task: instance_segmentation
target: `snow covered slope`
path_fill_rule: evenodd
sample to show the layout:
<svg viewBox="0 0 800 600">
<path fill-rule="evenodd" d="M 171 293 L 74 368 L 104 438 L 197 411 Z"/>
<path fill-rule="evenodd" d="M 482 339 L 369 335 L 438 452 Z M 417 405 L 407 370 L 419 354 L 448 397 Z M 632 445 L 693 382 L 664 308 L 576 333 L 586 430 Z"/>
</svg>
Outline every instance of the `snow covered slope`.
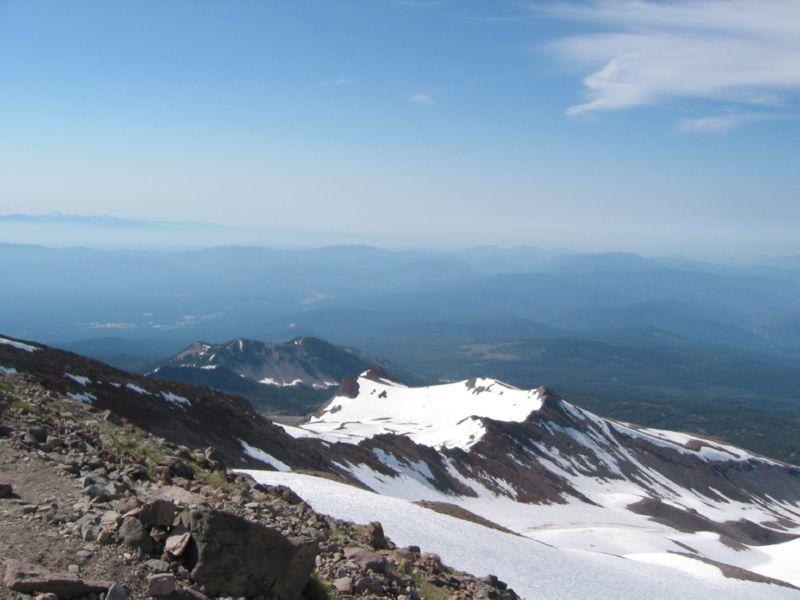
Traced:
<svg viewBox="0 0 800 600">
<path fill-rule="evenodd" d="M 498 531 L 425 509 L 405 500 L 379 495 L 328 480 L 300 474 L 248 471 L 260 483 L 289 485 L 317 511 L 361 523 L 380 520 L 387 534 L 399 545 L 419 544 L 423 550 L 438 553 L 445 562 L 456 568 L 477 574 L 498 574 L 523 597 L 530 600 L 595 599 L 659 599 L 706 600 L 710 598 L 766 600 L 800 599 L 800 591 L 776 585 L 768 585 L 726 577 L 719 568 L 679 554 L 660 554 L 645 560 L 633 561 L 599 553 L 554 548 L 531 539 Z"/>
<path fill-rule="evenodd" d="M 410 388 L 387 378 L 374 370 L 365 372 L 357 380 L 357 393 L 351 393 L 351 397 L 338 395 L 322 409 L 319 415 L 311 417 L 302 428 L 330 441 L 356 442 L 383 433 L 405 435 L 415 442 L 426 446 L 468 449 L 486 433 L 482 423 L 477 417 L 486 417 L 503 421 L 524 421 L 530 413 L 541 408 L 543 397 L 541 390 L 523 391 L 499 382 L 487 379 L 476 379 L 451 384 L 420 388 Z"/>
<path fill-rule="evenodd" d="M 739 448 L 686 434 L 640 428 L 596 416 L 541 388 L 527 392 L 487 378 L 424 388 L 410 388 L 387 379 L 383 373 L 371 371 L 344 383 L 335 397 L 318 414 L 299 427 L 284 427 L 294 438 L 317 438 L 327 445 L 326 456 L 340 466 L 346 477 L 378 493 L 409 501 L 430 501 L 458 506 L 524 536 L 564 549 L 615 555 L 649 565 L 654 563 L 691 573 L 717 569 L 715 562 L 745 578 L 771 577 L 800 586 L 800 566 L 790 559 L 800 547 L 800 469 L 751 454 Z"/>
</svg>

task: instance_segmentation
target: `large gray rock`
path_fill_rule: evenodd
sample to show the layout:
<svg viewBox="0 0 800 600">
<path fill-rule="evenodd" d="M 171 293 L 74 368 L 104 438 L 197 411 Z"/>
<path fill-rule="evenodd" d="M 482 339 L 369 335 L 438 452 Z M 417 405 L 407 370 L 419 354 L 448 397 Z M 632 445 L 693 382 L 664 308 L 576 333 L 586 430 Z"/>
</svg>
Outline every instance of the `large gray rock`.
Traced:
<svg viewBox="0 0 800 600">
<path fill-rule="evenodd" d="M 192 541 L 185 555 L 193 580 L 204 585 L 208 595 L 256 596 L 262 595 L 278 600 L 296 600 L 306 585 L 314 568 L 317 551 L 317 541 L 306 538 L 286 538 L 279 531 L 225 512 L 205 509 L 191 512 L 189 521 Z"/>
</svg>

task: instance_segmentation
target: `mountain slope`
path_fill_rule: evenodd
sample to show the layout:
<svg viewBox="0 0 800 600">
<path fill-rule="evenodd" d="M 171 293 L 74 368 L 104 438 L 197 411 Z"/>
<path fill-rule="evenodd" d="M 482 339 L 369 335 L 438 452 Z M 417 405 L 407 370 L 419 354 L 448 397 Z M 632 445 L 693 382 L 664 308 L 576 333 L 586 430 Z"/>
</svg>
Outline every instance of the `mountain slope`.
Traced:
<svg viewBox="0 0 800 600">
<path fill-rule="evenodd" d="M 168 379 L 207 386 L 244 395 L 262 412 L 301 415 L 310 413 L 331 397 L 329 389 L 337 387 L 343 378 L 363 371 L 377 361 L 351 348 L 339 347 L 312 337 L 299 337 L 283 343 L 268 343 L 240 338 L 221 344 L 195 343 L 164 362 L 148 374 L 155 379 Z"/>
<path fill-rule="evenodd" d="M 156 381 L 146 377 L 125 372 L 91 359 L 38 344 L 0 337 L 0 373 L 22 374 L 41 384 L 47 390 L 90 405 L 99 412 L 107 410 L 139 427 L 174 443 L 201 449 L 212 445 L 227 466 L 270 465 L 269 460 L 253 458 L 254 452 L 246 449 L 255 448 L 274 459 L 274 465 L 291 464 L 297 468 L 332 470 L 325 459 L 308 443 L 297 443 L 281 429 L 258 414 L 245 398 L 205 388 L 169 381 Z"/>
<path fill-rule="evenodd" d="M 675 585 L 684 576 L 699 578 L 688 598 L 705 597 L 715 588 L 725 598 L 800 597 L 790 586 L 800 584 L 800 570 L 794 558 L 800 547 L 800 469 L 714 441 L 672 432 L 648 430 L 598 417 L 541 388 L 525 391 L 485 378 L 441 386 L 410 388 L 373 369 L 345 380 L 333 399 L 301 427 L 277 427 L 260 416 L 243 398 L 203 388 L 131 375 L 89 359 L 30 342 L 0 337 L 0 374 L 36 382 L 53 394 L 87 406 L 102 419 L 106 410 L 177 445 L 198 449 L 213 445 L 228 467 L 272 469 L 253 475 L 263 481 L 286 482 L 327 498 L 330 513 L 343 517 L 347 511 L 395 506 L 386 518 L 397 524 L 397 510 L 406 515 L 422 514 L 408 502 L 422 501 L 468 520 L 470 512 L 517 535 L 477 525 L 466 528 L 445 515 L 424 518 L 436 525 L 437 543 L 465 567 L 498 571 L 488 560 L 511 560 L 507 554 L 482 551 L 484 543 L 517 548 L 509 584 L 518 589 L 538 590 L 525 575 L 538 567 L 551 569 L 552 581 L 540 589 L 540 597 L 555 597 L 556 582 L 572 581 L 565 595 L 588 591 L 587 582 L 572 582 L 578 572 L 601 574 L 611 593 L 598 593 L 596 597 L 625 597 L 616 591 Z M 332 479 L 362 488 L 342 493 Z M 312 482 L 297 472 L 325 474 Z M 727 583 L 728 576 L 749 581 Z M 462 535 L 471 536 L 467 549 Z M 667 598 L 674 590 L 662 587 Z"/>
<path fill-rule="evenodd" d="M 331 458 L 373 491 L 411 501 L 425 500 L 453 504 L 525 536 L 560 547 L 609 553 L 639 560 L 669 561 L 675 552 L 691 555 L 690 567 L 707 560 L 800 585 L 800 568 L 785 569 L 786 554 L 800 547 L 800 471 L 798 467 L 763 458 L 724 443 L 673 432 L 646 429 L 598 417 L 541 388 L 525 392 L 493 380 L 481 379 L 425 388 L 410 388 L 392 381 L 379 372 L 367 372 L 345 384 L 334 399 L 301 427 L 284 427 L 293 437 L 316 437 L 343 449 L 355 443 L 357 450 Z"/>
</svg>

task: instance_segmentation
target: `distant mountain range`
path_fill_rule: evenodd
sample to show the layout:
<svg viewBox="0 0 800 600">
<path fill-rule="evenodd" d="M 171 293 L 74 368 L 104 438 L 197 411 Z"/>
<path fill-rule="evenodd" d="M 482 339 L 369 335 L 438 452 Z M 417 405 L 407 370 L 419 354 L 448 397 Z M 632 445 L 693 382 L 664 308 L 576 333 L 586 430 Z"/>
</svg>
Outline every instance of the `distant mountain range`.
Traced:
<svg viewBox="0 0 800 600">
<path fill-rule="evenodd" d="M 314 411 L 327 400 L 345 377 L 363 372 L 372 367 L 387 364 L 351 348 L 339 347 L 314 337 L 298 337 L 283 343 L 268 343 L 240 338 L 221 344 L 197 342 L 168 359 L 148 373 L 151 377 L 204 385 L 217 389 L 241 394 L 248 398 L 259 410 L 272 414 L 287 414 L 304 415 Z"/>
<path fill-rule="evenodd" d="M 139 372 L 147 372 L 196 340 L 226 340 L 239 337 L 273 340 L 306 335 L 357 348 L 408 369 L 430 383 L 465 379 L 478 372 L 524 388 L 544 383 L 601 414 L 667 429 L 687 429 L 726 437 L 750 449 L 795 462 L 800 456 L 800 307 L 800 262 L 793 258 L 735 267 L 676 258 L 657 258 L 618 253 L 591 255 L 531 248 L 478 247 L 448 252 L 419 249 L 393 250 L 361 246 L 297 249 L 233 246 L 174 252 L 109 251 L 0 244 L 0 325 L 9 335 L 39 339 Z M 235 375 L 225 386 L 252 397 L 260 385 Z M 294 406 L 293 412 L 313 406 L 320 398 Z M 276 392 L 297 395 L 290 387 Z"/>
</svg>

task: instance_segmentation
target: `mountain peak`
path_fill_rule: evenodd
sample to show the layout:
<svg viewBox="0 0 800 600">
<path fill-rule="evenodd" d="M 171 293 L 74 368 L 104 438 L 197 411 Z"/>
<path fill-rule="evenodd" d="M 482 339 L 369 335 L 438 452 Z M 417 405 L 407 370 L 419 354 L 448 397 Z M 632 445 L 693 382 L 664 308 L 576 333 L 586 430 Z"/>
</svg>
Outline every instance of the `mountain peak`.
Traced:
<svg viewBox="0 0 800 600">
<path fill-rule="evenodd" d="M 350 348 L 338 347 L 318 338 L 302 335 L 284 342 L 271 343 L 240 337 L 218 344 L 210 344 L 199 340 L 155 368 L 150 374 L 160 379 L 169 379 L 198 384 L 242 394 L 269 413 L 309 414 L 330 398 L 330 394 L 346 377 L 370 370 L 378 361 Z"/>
</svg>

